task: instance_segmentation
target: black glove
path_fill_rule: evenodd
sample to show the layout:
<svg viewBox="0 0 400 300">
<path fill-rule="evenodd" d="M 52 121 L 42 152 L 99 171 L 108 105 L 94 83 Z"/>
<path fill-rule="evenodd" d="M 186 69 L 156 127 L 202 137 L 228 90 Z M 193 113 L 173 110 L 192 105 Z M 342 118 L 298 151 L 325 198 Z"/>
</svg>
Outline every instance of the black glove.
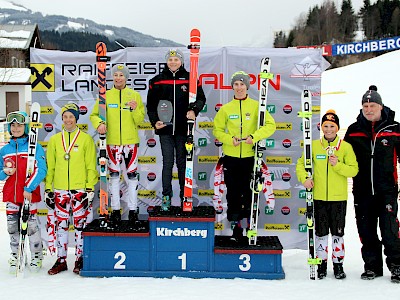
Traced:
<svg viewBox="0 0 400 300">
<path fill-rule="evenodd" d="M 54 192 L 49 191 L 51 190 L 46 190 L 45 193 L 45 203 L 48 209 L 54 210 L 55 208 L 55 201 Z"/>
</svg>

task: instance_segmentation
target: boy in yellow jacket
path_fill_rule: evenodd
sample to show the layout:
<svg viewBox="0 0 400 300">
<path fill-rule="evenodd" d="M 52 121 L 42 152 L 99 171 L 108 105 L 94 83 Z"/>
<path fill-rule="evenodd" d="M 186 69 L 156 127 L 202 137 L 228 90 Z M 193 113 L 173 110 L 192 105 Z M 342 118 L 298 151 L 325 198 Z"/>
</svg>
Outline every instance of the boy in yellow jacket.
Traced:
<svg viewBox="0 0 400 300">
<path fill-rule="evenodd" d="M 133 222 L 137 221 L 139 210 L 137 200 L 138 175 L 137 168 L 139 139 L 138 130 L 138 124 L 143 122 L 145 113 L 144 108 L 140 94 L 132 89 L 128 88 L 126 84 L 129 77 L 129 70 L 125 65 L 119 64 L 112 67 L 112 72 L 114 87 L 106 92 L 106 125 L 99 116 L 99 103 L 97 101 L 90 118 L 93 126 L 101 134 L 106 134 L 108 162 L 108 166 L 110 177 L 110 181 L 111 205 L 112 211 L 110 220 L 113 226 L 118 226 L 121 220 L 120 189 L 120 184 L 121 164 L 124 163 L 126 167 L 128 191 L 127 204 L 129 211 L 129 220 Z"/>
<path fill-rule="evenodd" d="M 96 158 L 96 150 L 94 142 L 90 135 L 80 130 L 76 124 L 79 118 L 79 108 L 77 104 L 73 103 L 68 103 L 62 109 L 62 113 L 63 127 L 62 131 L 52 136 L 48 143 L 46 154 L 48 170 L 45 181 L 45 202 L 48 207 L 55 210 L 57 249 L 57 254 L 58 258 L 54 265 L 48 272 L 49 275 L 54 275 L 59 273 L 68 269 L 66 260 L 68 249 L 68 234 L 70 214 L 71 209 L 74 223 L 76 247 L 75 250 L 76 260 L 73 272 L 78 275 L 83 265 L 82 252 L 83 248 L 82 231 L 86 222 L 87 213 L 94 196 L 94 187 L 98 180 L 98 176 Z"/>
<path fill-rule="evenodd" d="M 319 140 L 313 140 L 312 145 L 313 167 L 313 177 L 309 178 L 304 166 L 304 154 L 297 160 L 296 171 L 298 180 L 308 189 L 313 188 L 314 204 L 314 211 L 316 242 L 316 256 L 323 261 L 318 267 L 317 273 L 319 279 L 324 279 L 327 275 L 328 243 L 328 236 L 330 231 L 332 238 L 332 257 L 334 269 L 334 275 L 336 279 L 345 279 L 346 275 L 343 269 L 343 262 L 345 254 L 344 243 L 344 234 L 346 210 L 348 194 L 348 185 L 347 181 L 348 177 L 354 177 L 358 172 L 358 165 L 355 154 L 351 145 L 338 137 L 337 133 L 339 129 L 339 119 L 334 110 L 328 110 L 322 118 L 321 126 L 324 136 Z"/>
<path fill-rule="evenodd" d="M 224 155 L 224 175 L 227 192 L 226 196 L 227 202 L 227 218 L 231 223 L 233 231 L 232 239 L 239 241 L 243 236 L 243 231 L 240 222 L 243 218 L 249 218 L 252 197 L 252 193 L 250 187 L 251 175 L 253 171 L 254 161 L 254 144 L 263 139 L 267 138 L 273 134 L 276 129 L 275 122 L 270 114 L 266 112 L 264 126 L 257 129 L 259 103 L 248 96 L 247 91 L 250 86 L 250 78 L 248 74 L 242 71 L 233 74 L 231 80 L 231 85 L 234 92 L 234 99 L 221 107 L 214 119 L 214 127 L 213 134 L 219 141 L 223 143 L 222 147 Z"/>
</svg>

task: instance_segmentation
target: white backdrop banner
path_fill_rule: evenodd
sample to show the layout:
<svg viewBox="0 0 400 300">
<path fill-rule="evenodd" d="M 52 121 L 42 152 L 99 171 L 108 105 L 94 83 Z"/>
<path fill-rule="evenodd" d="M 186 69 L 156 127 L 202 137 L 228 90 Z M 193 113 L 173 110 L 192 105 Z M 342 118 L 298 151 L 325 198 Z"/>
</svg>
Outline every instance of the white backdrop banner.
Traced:
<svg viewBox="0 0 400 300">
<path fill-rule="evenodd" d="M 213 193 L 213 180 L 214 168 L 221 153 L 221 149 L 215 145 L 215 139 L 212 134 L 213 119 L 219 107 L 232 99 L 233 92 L 230 86 L 230 77 L 235 71 L 243 70 L 251 75 L 250 98 L 258 99 L 260 60 L 264 57 L 271 57 L 271 70 L 275 77 L 270 82 L 268 94 L 268 110 L 276 120 L 277 130 L 267 141 L 267 150 L 265 154 L 265 161 L 273 175 L 273 185 L 276 201 L 275 211 L 266 210 L 263 199 L 260 210 L 259 235 L 277 235 L 285 248 L 306 248 L 305 201 L 304 187 L 296 181 L 295 165 L 302 152 L 302 142 L 301 119 L 296 116 L 301 107 L 301 93 L 304 88 L 312 91 L 314 138 L 319 138 L 321 74 L 329 65 L 319 49 L 290 49 L 236 48 L 226 47 L 222 48 L 202 48 L 200 52 L 199 75 L 207 100 L 206 105 L 196 121 L 195 140 L 196 145 L 194 171 L 194 206 L 211 205 Z M 79 121 L 80 127 L 91 135 L 97 143 L 98 135 L 88 119 L 98 94 L 95 52 L 68 52 L 37 49 L 31 48 L 31 57 L 33 102 L 39 102 L 42 107 L 42 120 L 44 127 L 39 136 L 41 143 L 45 146 L 52 135 L 60 131 L 62 124 L 60 112 L 62 106 L 71 101 L 78 103 L 81 115 Z M 161 181 L 162 159 L 158 136 L 155 135 L 146 115 L 144 123 L 140 125 L 139 168 L 140 179 L 138 194 L 141 215 L 146 214 L 146 208 L 150 205 L 160 205 L 162 194 Z M 107 66 L 107 89 L 112 88 L 112 79 L 110 70 L 114 64 L 123 63 L 131 70 L 128 86 L 141 93 L 143 102 L 146 103 L 148 81 L 166 67 L 164 57 L 169 48 L 127 48 L 107 54 L 112 58 Z M 230 234 L 230 227 L 223 213 L 223 228 L 215 232 L 219 234 Z M 180 195 L 176 169 L 174 167 L 173 195 Z M 189 50 L 182 48 L 185 58 L 185 66 L 189 67 Z M 123 200 L 128 188 L 122 183 L 121 195 Z M 171 205 L 179 205 L 179 197 L 174 197 Z M 128 213 L 124 210 L 123 217 Z"/>
</svg>

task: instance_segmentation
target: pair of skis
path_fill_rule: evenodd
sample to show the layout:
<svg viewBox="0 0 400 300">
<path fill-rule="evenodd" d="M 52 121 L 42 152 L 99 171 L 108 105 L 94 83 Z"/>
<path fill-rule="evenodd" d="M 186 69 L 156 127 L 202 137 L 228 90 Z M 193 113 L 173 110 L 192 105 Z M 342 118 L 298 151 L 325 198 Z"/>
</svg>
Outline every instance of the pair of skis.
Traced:
<svg viewBox="0 0 400 300">
<path fill-rule="evenodd" d="M 41 108 L 39 102 L 33 102 L 31 108 L 30 125 L 28 137 L 28 153 L 26 175 L 26 182 L 33 175 L 35 166 L 36 154 L 38 135 L 38 130 L 41 126 L 40 122 L 40 118 Z M 26 244 L 26 238 L 28 231 L 28 222 L 30 214 L 30 209 L 31 201 L 25 198 L 23 203 L 20 220 L 20 230 L 19 247 L 17 257 L 17 262 L 16 275 L 18 275 L 18 272 L 23 272 L 28 262 L 25 248 Z"/>
<path fill-rule="evenodd" d="M 107 161 L 108 163 L 107 151 L 106 134 L 99 134 L 99 152 L 98 161 L 100 168 L 100 183 L 99 187 L 100 191 L 99 202 L 99 215 L 100 227 L 104 228 L 108 227 L 108 193 L 107 170 Z M 96 59 L 98 79 L 98 85 L 99 93 L 98 91 L 99 109 L 99 116 L 103 123 L 106 124 L 106 64 L 111 59 L 107 55 L 107 49 L 105 43 L 100 42 L 96 44 Z"/>
<path fill-rule="evenodd" d="M 311 92 L 308 90 L 303 90 L 301 98 L 302 111 L 298 113 L 302 120 L 303 139 L 304 143 L 303 148 L 304 165 L 309 178 L 312 178 L 313 174 L 312 139 L 312 107 Z M 314 215 L 313 190 L 312 189 L 306 189 L 306 212 L 307 234 L 308 257 L 309 271 L 310 279 L 315 280 L 316 278 L 316 266 L 321 263 L 320 259 L 316 258 L 315 245 Z"/>
<path fill-rule="evenodd" d="M 188 119 L 187 122 L 188 128 L 187 135 L 187 139 L 185 144 L 186 154 L 185 184 L 184 189 L 184 197 L 182 205 L 182 210 L 185 212 L 191 212 L 193 209 L 193 165 L 194 149 L 195 149 L 193 132 L 195 125 L 195 120 Z M 188 47 L 190 50 L 190 67 L 189 90 L 189 106 L 196 101 L 197 93 L 197 85 L 198 69 L 200 46 L 200 31 L 197 29 L 192 29 L 190 35 L 190 44 Z"/>
</svg>

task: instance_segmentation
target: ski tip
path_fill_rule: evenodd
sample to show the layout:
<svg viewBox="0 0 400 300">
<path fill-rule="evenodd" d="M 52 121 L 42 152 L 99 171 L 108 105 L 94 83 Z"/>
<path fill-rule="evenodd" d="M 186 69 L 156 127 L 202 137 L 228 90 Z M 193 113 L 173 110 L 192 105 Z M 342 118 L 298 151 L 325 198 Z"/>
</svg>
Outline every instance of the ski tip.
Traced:
<svg viewBox="0 0 400 300">
<path fill-rule="evenodd" d="M 200 37 L 200 33 L 199 29 L 195 28 L 193 28 L 190 33 L 191 36 L 195 36 Z"/>
</svg>

